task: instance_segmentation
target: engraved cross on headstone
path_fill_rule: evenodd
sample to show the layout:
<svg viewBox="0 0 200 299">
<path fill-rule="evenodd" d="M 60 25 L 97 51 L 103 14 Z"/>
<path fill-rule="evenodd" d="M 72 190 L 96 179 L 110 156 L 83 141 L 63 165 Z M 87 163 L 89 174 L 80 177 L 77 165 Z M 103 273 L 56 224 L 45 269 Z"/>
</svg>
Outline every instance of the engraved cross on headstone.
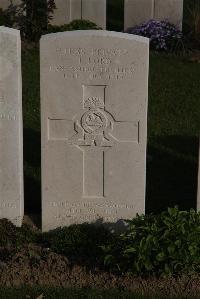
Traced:
<svg viewBox="0 0 200 299">
<path fill-rule="evenodd" d="M 119 142 L 120 143 L 139 143 L 139 121 L 117 121 L 112 114 L 106 110 L 106 95 L 105 97 L 106 86 L 102 85 L 83 85 L 83 106 L 81 112 L 74 116 L 72 120 L 62 119 L 55 119 L 49 118 L 48 122 L 49 124 L 49 140 L 68 140 L 68 144 L 78 147 L 83 152 L 83 197 L 92 198 L 101 198 L 106 196 L 105 191 L 104 177 L 105 155 L 106 152 Z"/>
</svg>

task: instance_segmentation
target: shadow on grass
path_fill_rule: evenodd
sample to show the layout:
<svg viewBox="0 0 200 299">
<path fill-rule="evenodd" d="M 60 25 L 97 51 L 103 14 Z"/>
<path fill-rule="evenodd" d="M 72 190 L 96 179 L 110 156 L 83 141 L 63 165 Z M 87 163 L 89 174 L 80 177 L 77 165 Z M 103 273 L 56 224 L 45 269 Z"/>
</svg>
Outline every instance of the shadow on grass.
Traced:
<svg viewBox="0 0 200 299">
<path fill-rule="evenodd" d="M 180 210 L 187 210 L 191 208 L 196 209 L 197 184 L 198 166 L 198 137 L 176 136 L 164 136 L 162 137 L 154 137 L 149 140 L 147 166 L 147 179 L 146 202 L 146 213 L 152 212 L 156 213 L 166 209 L 168 207 L 173 207 L 178 204 Z"/>
<path fill-rule="evenodd" d="M 157 213 L 169 207 L 179 206 L 179 209 L 186 210 L 192 208 L 196 209 L 197 180 L 198 166 L 198 144 L 199 142 L 197 137 L 177 136 L 164 136 L 162 137 L 154 137 L 150 138 L 148 146 L 147 173 L 146 207 L 146 213 L 152 212 Z M 24 154 L 25 172 L 24 176 L 25 196 L 25 213 L 29 215 L 32 214 L 36 214 L 41 215 L 41 183 L 40 178 L 41 164 L 41 149 L 40 132 L 24 128 Z"/>
</svg>

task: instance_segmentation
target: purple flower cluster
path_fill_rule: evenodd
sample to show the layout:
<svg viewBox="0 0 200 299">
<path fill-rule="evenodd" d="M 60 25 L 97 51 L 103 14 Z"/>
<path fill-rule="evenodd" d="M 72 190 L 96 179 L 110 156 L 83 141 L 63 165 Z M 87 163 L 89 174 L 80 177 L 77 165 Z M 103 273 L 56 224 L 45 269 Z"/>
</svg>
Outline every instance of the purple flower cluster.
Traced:
<svg viewBox="0 0 200 299">
<path fill-rule="evenodd" d="M 128 28 L 126 32 L 132 34 L 138 35 L 150 38 L 150 44 L 152 49 L 157 50 L 169 51 L 175 43 L 182 39 L 182 33 L 176 26 L 172 24 L 167 21 L 162 21 L 150 20 L 138 26 L 134 27 Z"/>
</svg>

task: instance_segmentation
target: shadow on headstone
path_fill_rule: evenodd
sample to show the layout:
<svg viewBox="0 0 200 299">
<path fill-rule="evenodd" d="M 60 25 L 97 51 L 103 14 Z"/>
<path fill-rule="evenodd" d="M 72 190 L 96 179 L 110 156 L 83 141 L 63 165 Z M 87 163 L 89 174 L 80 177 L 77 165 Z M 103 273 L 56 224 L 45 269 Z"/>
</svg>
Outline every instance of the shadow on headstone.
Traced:
<svg viewBox="0 0 200 299">
<path fill-rule="evenodd" d="M 148 146 L 147 165 L 147 178 L 146 201 L 146 213 L 157 213 L 170 207 L 178 205 L 181 210 L 187 210 L 191 208 L 196 209 L 197 177 L 198 167 L 198 146 L 199 142 L 198 137 L 184 136 L 158 136 L 150 139 Z M 41 226 L 41 188 L 40 177 L 34 176 L 35 169 L 37 169 L 40 175 L 40 151 L 41 147 L 40 140 L 40 133 L 30 129 L 24 128 L 24 150 L 25 172 L 24 176 L 25 196 L 25 214 L 27 214 L 34 218 L 33 221 Z M 104 223 L 105 227 L 115 232 L 122 232 L 125 228 L 125 224 L 123 220 L 120 220 L 116 223 Z M 102 225 L 102 219 L 98 219 L 95 223 L 97 225 Z M 38 214 L 40 219 L 36 221 L 34 215 Z M 33 172 L 29 173 L 31 168 Z"/>
<path fill-rule="evenodd" d="M 189 136 L 161 136 L 159 137 L 151 138 L 148 145 L 147 166 L 147 178 L 146 201 L 146 213 L 150 213 L 152 212 L 157 213 L 169 207 L 173 207 L 178 204 L 180 210 L 187 210 L 191 208 L 196 209 L 197 180 L 198 164 L 198 138 Z"/>
<path fill-rule="evenodd" d="M 24 188 L 25 210 L 25 214 L 27 214 L 31 217 L 32 214 L 37 214 L 41 218 L 41 189 L 40 174 L 41 168 L 40 164 L 41 158 L 41 149 L 40 132 L 25 128 L 24 131 Z M 41 222 L 41 219 L 40 220 L 36 222 Z"/>
<path fill-rule="evenodd" d="M 107 30 L 115 31 L 119 31 L 119 32 L 123 31 L 124 27 L 124 0 L 107 0 Z"/>
</svg>

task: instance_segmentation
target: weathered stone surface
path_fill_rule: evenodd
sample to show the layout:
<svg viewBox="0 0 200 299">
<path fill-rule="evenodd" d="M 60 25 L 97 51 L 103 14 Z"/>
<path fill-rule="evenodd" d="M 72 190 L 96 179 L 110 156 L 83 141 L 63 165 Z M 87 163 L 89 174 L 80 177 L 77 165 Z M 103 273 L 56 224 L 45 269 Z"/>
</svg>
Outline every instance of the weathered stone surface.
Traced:
<svg viewBox="0 0 200 299">
<path fill-rule="evenodd" d="M 95 23 L 99 26 L 104 29 L 106 29 L 106 0 L 82 0 L 82 19 L 89 20 Z"/>
<path fill-rule="evenodd" d="M 9 1 L 7 0 L 1 0 L 0 3 L 0 8 L 5 9 L 9 6 Z"/>
<path fill-rule="evenodd" d="M 148 83 L 148 61 L 149 41 L 145 38 L 127 34 L 102 31 L 77 31 L 52 34 L 43 36 L 41 40 L 41 103 L 42 129 L 42 226 L 44 231 L 74 223 L 92 222 L 119 223 L 121 219 L 134 217 L 136 213 L 144 213 L 145 207 L 146 151 L 147 117 Z"/>
<path fill-rule="evenodd" d="M 183 0 L 125 0 L 124 15 L 124 29 L 138 25 L 142 23 L 151 19 L 159 20 L 163 20 L 167 19 L 172 23 L 176 25 L 181 29 L 182 28 L 183 8 Z"/>
<path fill-rule="evenodd" d="M 99 26 L 104 29 L 106 28 L 106 0 L 55 0 L 55 3 L 57 8 L 54 12 L 54 17 L 51 23 L 54 25 L 62 25 L 70 22 L 76 19 L 82 19 L 89 20 L 95 23 Z"/>
<path fill-rule="evenodd" d="M 81 0 L 55 0 L 56 8 L 54 11 L 53 16 L 53 18 L 51 22 L 52 25 L 56 25 L 61 26 L 59 25 L 67 24 L 74 20 L 78 20 L 82 19 L 82 7 Z"/>
<path fill-rule="evenodd" d="M 77 19 L 82 19 L 82 0 L 70 0 L 70 22 Z"/>
<path fill-rule="evenodd" d="M 143 23 L 144 22 L 154 18 L 154 0 L 125 0 L 124 3 L 124 29 L 138 25 Z M 165 1 L 167 0 L 163 0 Z"/>
<path fill-rule="evenodd" d="M 64 0 L 66 1 L 60 0 L 55 0 L 56 8 L 54 11 L 53 16 L 53 18 L 51 22 L 52 25 L 58 25 L 58 26 L 69 23 L 71 19 L 71 5 L 70 7 L 71 0 Z M 77 0 L 73 0 L 75 1 Z"/>
<path fill-rule="evenodd" d="M 0 27 L 0 218 L 6 218 L 12 221 L 15 225 L 20 226 L 22 222 L 23 214 L 23 156 L 22 133 L 22 106 L 21 73 L 21 46 L 20 33 L 18 30 L 2 27 Z"/>
<path fill-rule="evenodd" d="M 10 1 L 8 0 L 0 0 L 0 8 L 5 9 L 7 9 L 10 4 Z M 17 5 L 21 3 L 21 0 L 14 0 L 12 1 L 14 5 Z"/>
<path fill-rule="evenodd" d="M 154 15 L 155 19 L 160 20 L 168 20 L 172 23 L 176 25 L 180 28 L 182 28 L 183 9 L 183 0 L 154 0 L 155 2 L 155 10 Z"/>
</svg>

